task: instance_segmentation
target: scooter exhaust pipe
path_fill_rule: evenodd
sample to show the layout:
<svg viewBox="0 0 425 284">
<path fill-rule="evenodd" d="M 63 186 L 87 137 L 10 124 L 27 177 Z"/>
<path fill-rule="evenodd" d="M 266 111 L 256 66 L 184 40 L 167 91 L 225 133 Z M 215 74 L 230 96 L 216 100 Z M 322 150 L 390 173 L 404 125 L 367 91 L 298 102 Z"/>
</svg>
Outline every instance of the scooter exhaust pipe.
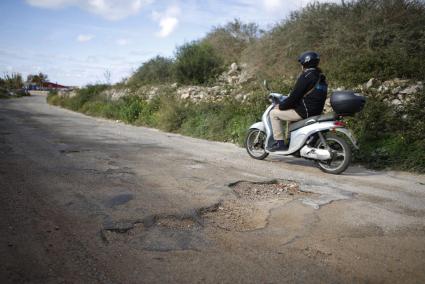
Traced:
<svg viewBox="0 0 425 284">
<path fill-rule="evenodd" d="M 319 160 L 327 160 L 331 159 L 331 155 L 329 151 L 325 149 L 323 149 L 313 148 L 306 145 L 300 151 L 300 155 L 308 159 Z"/>
</svg>

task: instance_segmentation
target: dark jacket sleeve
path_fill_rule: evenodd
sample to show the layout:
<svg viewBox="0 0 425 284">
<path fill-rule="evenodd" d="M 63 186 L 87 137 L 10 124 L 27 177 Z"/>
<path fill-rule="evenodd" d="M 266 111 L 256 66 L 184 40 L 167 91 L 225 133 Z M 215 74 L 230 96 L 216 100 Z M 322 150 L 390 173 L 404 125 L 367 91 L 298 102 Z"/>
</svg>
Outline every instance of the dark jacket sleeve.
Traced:
<svg viewBox="0 0 425 284">
<path fill-rule="evenodd" d="M 280 110 L 294 109 L 299 103 L 302 99 L 305 94 L 315 85 L 314 81 L 310 80 L 309 76 L 306 77 L 303 73 L 298 78 L 294 88 L 290 94 L 288 98 L 278 105 Z"/>
</svg>

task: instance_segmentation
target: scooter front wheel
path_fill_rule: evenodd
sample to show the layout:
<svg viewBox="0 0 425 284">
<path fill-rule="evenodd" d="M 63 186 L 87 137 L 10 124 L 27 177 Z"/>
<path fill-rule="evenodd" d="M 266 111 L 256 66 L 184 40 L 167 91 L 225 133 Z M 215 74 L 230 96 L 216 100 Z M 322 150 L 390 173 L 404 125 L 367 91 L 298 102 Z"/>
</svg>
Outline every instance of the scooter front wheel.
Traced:
<svg viewBox="0 0 425 284">
<path fill-rule="evenodd" d="M 348 144 L 343 138 L 333 134 L 328 133 L 325 135 L 325 139 L 331 153 L 331 159 L 327 161 L 317 161 L 318 167 L 323 171 L 327 173 L 336 174 L 340 174 L 346 170 L 351 162 L 352 157 L 352 153 L 351 148 Z M 319 139 L 315 147 L 321 149 L 326 149 L 326 147 Z"/>
<path fill-rule="evenodd" d="M 263 160 L 270 154 L 265 151 L 266 134 L 262 131 L 258 129 L 250 129 L 247 134 L 245 141 L 245 147 L 249 155 L 253 158 L 259 160 Z"/>
</svg>

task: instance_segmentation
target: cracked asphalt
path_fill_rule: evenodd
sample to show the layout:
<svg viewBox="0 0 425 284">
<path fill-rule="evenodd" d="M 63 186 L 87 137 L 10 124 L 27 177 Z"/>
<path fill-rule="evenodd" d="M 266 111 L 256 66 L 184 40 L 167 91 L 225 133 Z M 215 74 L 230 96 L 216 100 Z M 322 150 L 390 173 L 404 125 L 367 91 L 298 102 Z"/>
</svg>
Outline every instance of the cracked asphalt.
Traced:
<svg viewBox="0 0 425 284">
<path fill-rule="evenodd" d="M 292 158 L 270 157 L 263 161 L 252 160 L 243 149 L 231 144 L 206 141 L 91 117 L 47 105 L 43 96 L 34 96 L 18 99 L 0 100 L 0 279 L 1 283 L 392 283 L 425 283 L 425 176 L 398 172 L 372 171 L 354 165 L 343 175 L 335 176 L 322 173 L 312 162 Z M 269 190 L 267 184 L 255 189 L 256 183 L 273 181 L 282 183 Z M 236 184 L 247 186 L 235 189 Z"/>
</svg>

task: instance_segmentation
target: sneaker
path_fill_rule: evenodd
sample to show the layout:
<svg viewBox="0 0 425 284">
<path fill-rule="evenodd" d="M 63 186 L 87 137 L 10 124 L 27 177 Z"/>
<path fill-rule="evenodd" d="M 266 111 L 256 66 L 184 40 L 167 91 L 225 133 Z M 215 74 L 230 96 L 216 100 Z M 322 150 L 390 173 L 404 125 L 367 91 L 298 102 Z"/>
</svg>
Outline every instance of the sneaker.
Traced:
<svg viewBox="0 0 425 284">
<path fill-rule="evenodd" d="M 269 151 L 273 152 L 280 151 L 284 151 L 288 150 L 289 147 L 286 145 L 285 144 L 283 140 L 278 140 L 277 142 L 270 147 Z"/>
</svg>

